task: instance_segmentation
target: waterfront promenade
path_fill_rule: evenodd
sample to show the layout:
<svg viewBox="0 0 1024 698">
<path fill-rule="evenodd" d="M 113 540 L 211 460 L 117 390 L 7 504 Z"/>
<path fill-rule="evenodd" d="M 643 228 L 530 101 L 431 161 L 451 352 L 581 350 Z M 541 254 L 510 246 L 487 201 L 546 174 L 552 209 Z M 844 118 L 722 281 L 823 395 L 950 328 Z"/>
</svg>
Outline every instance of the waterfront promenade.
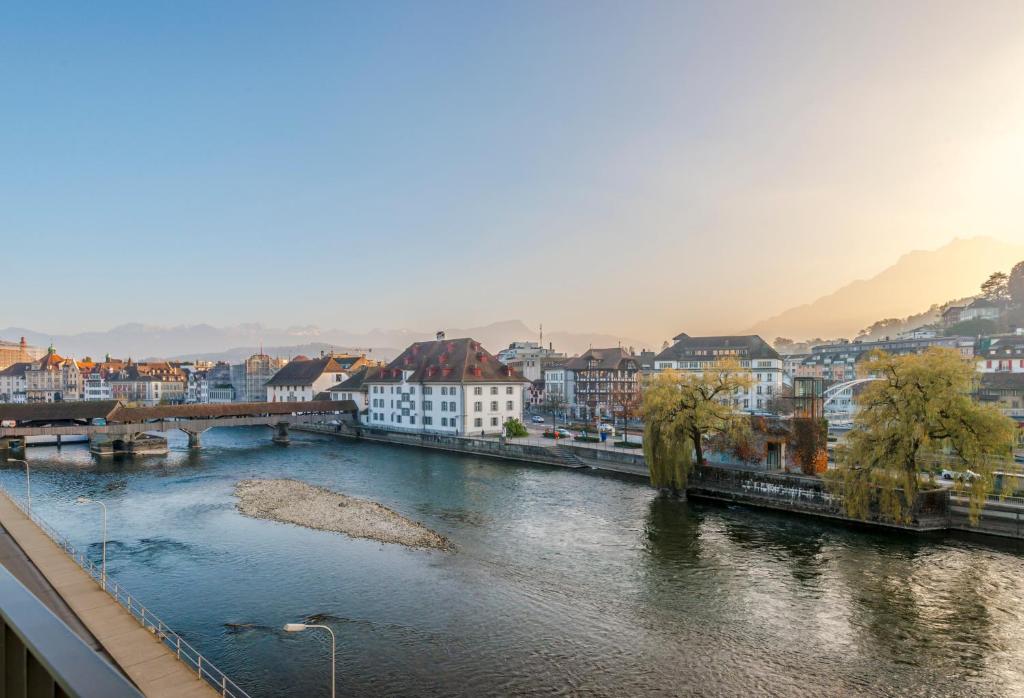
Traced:
<svg viewBox="0 0 1024 698">
<path fill-rule="evenodd" d="M 0 525 L 20 549 L 98 645 L 124 674 L 145 696 L 155 698 L 196 698 L 219 695 L 158 638 L 154 632 L 140 625 L 139 621 L 109 594 L 35 523 L 14 502 L 6 493 L 0 491 Z M 59 614 L 75 630 L 65 611 Z"/>
</svg>

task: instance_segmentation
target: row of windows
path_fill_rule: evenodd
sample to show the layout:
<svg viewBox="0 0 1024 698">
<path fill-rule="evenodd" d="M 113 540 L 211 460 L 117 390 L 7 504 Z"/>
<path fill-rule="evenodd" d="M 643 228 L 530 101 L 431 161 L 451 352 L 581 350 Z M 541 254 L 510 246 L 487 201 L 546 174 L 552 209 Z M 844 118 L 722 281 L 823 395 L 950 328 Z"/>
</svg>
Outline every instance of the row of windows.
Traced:
<svg viewBox="0 0 1024 698">
<path fill-rule="evenodd" d="M 499 407 L 499 403 L 496 401 L 492 401 L 490 404 L 490 411 L 498 411 Z M 474 402 L 474 411 L 479 412 L 483 411 L 482 406 L 483 403 L 478 401 L 479 402 Z M 506 409 L 510 411 L 514 409 L 514 401 L 506 401 Z"/>
<path fill-rule="evenodd" d="M 393 394 L 396 392 L 396 386 L 392 386 L 387 391 L 384 386 L 372 385 L 371 392 L 377 394 L 382 394 L 388 392 Z M 457 396 L 457 386 L 441 386 L 440 390 L 440 394 L 444 396 L 450 395 Z M 423 391 L 424 395 L 432 395 L 433 386 L 424 386 Z M 490 386 L 490 395 L 499 395 L 499 388 L 496 386 Z M 475 386 L 473 395 L 483 395 L 482 387 Z M 514 394 L 514 386 L 506 386 L 506 394 L 510 395 Z M 407 391 L 411 394 L 415 394 L 416 390 L 414 386 L 409 386 Z M 401 393 L 402 387 L 398 386 L 397 391 Z"/>
</svg>

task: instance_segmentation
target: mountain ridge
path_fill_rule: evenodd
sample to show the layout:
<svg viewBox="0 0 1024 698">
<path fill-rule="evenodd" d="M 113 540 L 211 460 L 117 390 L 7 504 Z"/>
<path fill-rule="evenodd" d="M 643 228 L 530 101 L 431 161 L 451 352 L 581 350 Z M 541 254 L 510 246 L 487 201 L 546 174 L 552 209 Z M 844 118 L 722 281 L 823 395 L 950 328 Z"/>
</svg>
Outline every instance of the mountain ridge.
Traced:
<svg viewBox="0 0 1024 698">
<path fill-rule="evenodd" d="M 323 329 L 313 326 L 270 328 L 257 323 L 246 323 L 220 328 L 204 323 L 193 325 L 162 326 L 129 321 L 105 331 L 89 331 L 71 334 L 51 334 L 21 327 L 0 328 L 0 339 L 17 342 L 23 335 L 31 345 L 46 346 L 52 342 L 60 354 L 81 358 L 87 356 L 98 358 L 108 353 L 117 357 L 184 359 L 223 355 L 237 358 L 243 351 L 247 357 L 261 348 L 273 355 L 290 356 L 313 353 L 330 349 L 366 352 L 375 358 L 387 358 L 395 355 L 413 342 L 435 338 L 435 331 L 375 328 L 362 333 L 339 329 Z M 477 327 L 444 329 L 448 337 L 472 337 L 495 353 L 513 341 L 538 340 L 540 333 L 519 320 L 504 320 Z M 552 343 L 556 350 L 575 355 L 591 346 L 635 346 L 638 350 L 648 344 L 603 333 L 577 333 L 557 331 L 544 334 L 544 344 Z"/>
<path fill-rule="evenodd" d="M 814 337 L 854 337 L 863 329 L 884 318 L 909 316 L 920 313 L 922 309 L 954 299 L 977 294 L 981 283 L 992 273 L 998 271 L 1008 272 L 1013 265 L 1024 258 L 1024 245 L 997 240 L 990 237 L 981 236 L 969 238 L 955 238 L 949 243 L 934 250 L 913 250 L 902 255 L 895 262 L 871 277 L 852 281 L 813 301 L 795 306 L 748 328 L 747 332 L 761 335 L 770 340 L 779 335 L 799 340 Z"/>
</svg>

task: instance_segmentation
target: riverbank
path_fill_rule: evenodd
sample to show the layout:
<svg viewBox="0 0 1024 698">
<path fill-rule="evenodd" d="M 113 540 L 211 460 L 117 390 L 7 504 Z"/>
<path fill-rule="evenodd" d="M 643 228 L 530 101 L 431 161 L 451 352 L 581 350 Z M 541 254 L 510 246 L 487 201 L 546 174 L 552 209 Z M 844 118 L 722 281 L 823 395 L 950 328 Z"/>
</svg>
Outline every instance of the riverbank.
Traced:
<svg viewBox="0 0 1024 698">
<path fill-rule="evenodd" d="M 415 548 L 450 550 L 452 546 L 446 538 L 422 525 L 378 503 L 353 497 L 295 480 L 287 479 L 270 480 L 242 480 L 235 485 L 235 493 L 238 498 L 237 508 L 243 514 L 250 517 L 294 524 L 308 528 L 342 533 L 354 538 L 363 538 Z"/>
<path fill-rule="evenodd" d="M 909 525 L 896 525 L 878 520 L 866 521 L 849 517 L 829 495 L 820 479 L 778 472 L 770 472 L 720 464 L 711 464 L 695 470 L 687 489 L 688 496 L 821 518 L 855 525 L 930 534 L 947 531 L 958 531 L 1020 540 L 1024 539 L 1024 502 L 989 502 L 978 521 L 972 523 L 965 508 L 950 501 L 948 491 L 930 494 L 928 505 L 919 518 Z M 560 443 L 549 446 L 516 439 L 495 439 L 376 429 L 364 427 L 328 427 L 307 425 L 295 429 L 342 438 L 481 456 L 540 465 L 612 472 L 649 481 L 648 469 L 643 454 L 617 449 L 589 448 L 585 446 Z"/>
</svg>

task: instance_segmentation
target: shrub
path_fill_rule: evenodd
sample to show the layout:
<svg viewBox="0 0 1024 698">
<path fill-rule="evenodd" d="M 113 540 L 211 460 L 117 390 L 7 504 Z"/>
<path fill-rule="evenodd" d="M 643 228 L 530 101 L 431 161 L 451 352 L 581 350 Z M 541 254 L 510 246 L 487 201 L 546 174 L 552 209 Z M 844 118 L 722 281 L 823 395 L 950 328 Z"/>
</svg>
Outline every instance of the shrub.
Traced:
<svg viewBox="0 0 1024 698">
<path fill-rule="evenodd" d="M 528 436 L 528 431 L 524 424 L 517 418 L 509 418 L 504 424 L 505 434 L 509 437 L 523 437 Z"/>
</svg>

